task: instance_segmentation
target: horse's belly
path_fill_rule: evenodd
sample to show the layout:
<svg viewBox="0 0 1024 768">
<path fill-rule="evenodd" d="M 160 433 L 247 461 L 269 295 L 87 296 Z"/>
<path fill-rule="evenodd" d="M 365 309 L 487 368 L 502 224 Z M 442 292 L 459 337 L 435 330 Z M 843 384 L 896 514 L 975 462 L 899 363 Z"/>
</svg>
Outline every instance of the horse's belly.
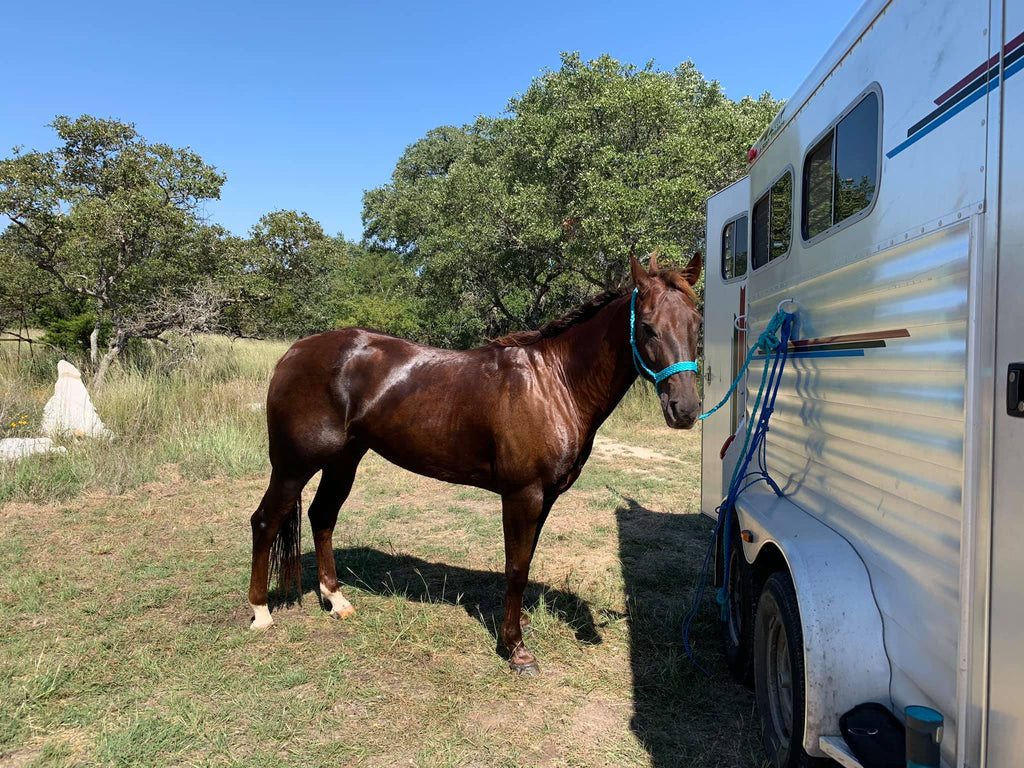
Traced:
<svg viewBox="0 0 1024 768">
<path fill-rule="evenodd" d="M 368 441 L 371 449 L 392 463 L 409 471 L 443 481 L 492 489 L 495 485 L 493 451 L 479 441 L 468 439 L 460 441 L 445 435 L 405 435 L 385 436 Z"/>
</svg>

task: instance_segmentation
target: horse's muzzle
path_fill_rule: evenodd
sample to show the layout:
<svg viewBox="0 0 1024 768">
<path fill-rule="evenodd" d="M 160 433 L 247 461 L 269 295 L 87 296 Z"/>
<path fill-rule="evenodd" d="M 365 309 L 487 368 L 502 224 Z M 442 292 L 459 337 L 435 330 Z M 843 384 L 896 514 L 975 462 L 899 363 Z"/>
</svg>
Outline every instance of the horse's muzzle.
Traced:
<svg viewBox="0 0 1024 768">
<path fill-rule="evenodd" d="M 701 411 L 701 404 L 699 400 L 690 407 L 680 400 L 665 398 L 662 402 L 664 417 L 668 426 L 675 429 L 691 429 L 696 422 Z"/>
</svg>

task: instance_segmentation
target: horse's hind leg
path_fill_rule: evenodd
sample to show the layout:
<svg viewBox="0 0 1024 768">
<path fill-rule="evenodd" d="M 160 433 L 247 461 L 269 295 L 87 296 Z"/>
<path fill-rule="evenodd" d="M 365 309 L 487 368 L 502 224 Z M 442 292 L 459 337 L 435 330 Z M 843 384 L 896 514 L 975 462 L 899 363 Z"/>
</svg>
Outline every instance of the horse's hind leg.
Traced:
<svg viewBox="0 0 1024 768">
<path fill-rule="evenodd" d="M 359 462 L 367 449 L 349 444 L 337 461 L 325 466 L 318 489 L 308 512 L 315 543 L 318 564 L 320 593 L 324 601 L 330 604 L 331 617 L 344 618 L 354 614 L 354 609 L 342 594 L 337 576 L 333 548 L 333 534 L 339 511 L 349 494 Z"/>
<path fill-rule="evenodd" d="M 251 517 L 253 540 L 252 568 L 249 592 L 249 601 L 254 613 L 251 629 L 259 629 L 270 626 L 273 622 L 267 605 L 271 549 L 283 526 L 287 526 L 291 535 L 297 536 L 299 532 L 295 529 L 295 520 L 288 520 L 289 514 L 298 515 L 297 505 L 302 490 L 310 476 L 287 476 L 275 469 L 272 473 L 268 487 L 259 506 Z M 288 561 L 279 564 L 281 575 L 301 566 L 287 552 L 283 555 Z"/>
<path fill-rule="evenodd" d="M 534 550 L 539 536 L 540 528 L 553 501 L 546 500 L 541 488 L 525 488 L 517 493 L 503 495 L 503 522 L 506 564 L 506 589 L 505 611 L 501 631 L 502 640 L 510 655 L 509 662 L 513 670 L 528 675 L 538 674 L 539 667 L 534 656 L 527 648 L 522 639 L 522 602 Z"/>
</svg>

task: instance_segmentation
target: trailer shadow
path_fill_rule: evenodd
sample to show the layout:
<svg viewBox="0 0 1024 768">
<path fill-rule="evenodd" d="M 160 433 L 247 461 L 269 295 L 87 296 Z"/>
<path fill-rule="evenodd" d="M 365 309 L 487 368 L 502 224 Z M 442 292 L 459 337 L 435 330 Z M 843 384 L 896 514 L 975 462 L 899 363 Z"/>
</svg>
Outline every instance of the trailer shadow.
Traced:
<svg viewBox="0 0 1024 768">
<path fill-rule="evenodd" d="M 733 681 L 722 659 L 714 587 L 708 586 L 700 612 L 691 628 L 690 641 L 700 663 L 711 673 L 709 679 L 693 665 L 682 646 L 681 621 L 690 606 L 712 527 L 711 521 L 701 515 L 653 512 L 629 497 L 618 494 L 624 503 L 616 511 L 620 552 L 627 604 L 627 619 L 630 642 L 634 709 L 630 727 L 649 753 L 654 768 L 674 766 L 761 766 L 765 758 L 758 741 L 752 692 Z"/>
</svg>

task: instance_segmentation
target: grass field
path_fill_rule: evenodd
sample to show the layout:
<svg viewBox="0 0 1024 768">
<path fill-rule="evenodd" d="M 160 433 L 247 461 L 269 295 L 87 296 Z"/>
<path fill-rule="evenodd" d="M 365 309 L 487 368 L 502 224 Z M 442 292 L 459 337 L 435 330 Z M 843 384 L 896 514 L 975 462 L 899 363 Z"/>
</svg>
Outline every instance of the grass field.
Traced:
<svg viewBox="0 0 1024 768">
<path fill-rule="evenodd" d="M 667 430 L 649 390 L 633 393 L 602 430 L 599 443 L 578 484 L 557 503 L 541 537 L 527 595 L 533 630 L 527 640 L 543 667 L 540 678 L 516 678 L 495 650 L 504 586 L 499 502 L 488 493 L 413 476 L 370 454 L 364 461 L 335 533 L 335 559 L 357 615 L 339 623 L 321 609 L 313 593 L 316 569 L 307 523 L 304 532 L 304 601 L 276 607 L 274 628 L 248 632 L 249 517 L 265 487 L 266 467 L 263 416 L 249 405 L 262 399 L 271 367 L 284 345 L 207 339 L 200 359 L 167 371 L 132 366 L 113 372 L 96 406 L 119 438 L 112 443 L 71 443 L 67 454 L 0 468 L 0 766 L 114 765 L 121 766 L 762 766 L 752 694 L 729 679 L 718 648 L 716 612 L 710 592 L 694 629 L 694 645 L 711 678 L 694 669 L 683 653 L 679 623 L 689 604 L 711 525 L 699 515 L 699 433 Z M 4 435 L 27 433 L 52 388 L 52 361 L 16 364 L 0 359 Z"/>
</svg>

